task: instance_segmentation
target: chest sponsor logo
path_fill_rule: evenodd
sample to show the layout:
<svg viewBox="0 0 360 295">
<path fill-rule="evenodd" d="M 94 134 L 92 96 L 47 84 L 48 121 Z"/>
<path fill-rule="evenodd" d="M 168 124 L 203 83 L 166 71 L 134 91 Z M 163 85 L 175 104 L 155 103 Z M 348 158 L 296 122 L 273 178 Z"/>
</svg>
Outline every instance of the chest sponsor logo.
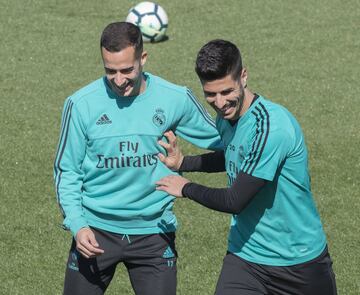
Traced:
<svg viewBox="0 0 360 295">
<path fill-rule="evenodd" d="M 237 175 L 240 173 L 240 167 L 243 162 L 245 158 L 245 149 L 243 145 L 239 145 L 238 149 L 235 145 L 229 143 L 228 148 L 229 158 L 232 159 L 228 161 L 226 169 L 227 171 L 228 181 L 228 185 L 232 185 L 232 184 L 235 180 Z"/>
<path fill-rule="evenodd" d="M 160 127 L 164 125 L 166 121 L 166 116 L 165 118 L 164 110 L 163 110 L 159 108 L 157 109 L 156 109 L 155 113 L 152 119 L 153 123 L 158 127 Z"/>
<path fill-rule="evenodd" d="M 238 166 L 237 166 L 236 162 L 230 160 L 227 165 L 226 171 L 227 170 L 228 181 L 228 185 L 231 186 L 235 180 L 236 176 L 238 175 L 240 171 Z"/>
<path fill-rule="evenodd" d="M 121 141 L 118 146 L 120 151 L 114 155 L 97 154 L 97 161 L 96 168 L 101 169 L 106 169 L 129 168 L 127 167 L 136 168 L 140 168 L 144 167 L 153 166 L 157 164 L 158 160 L 157 153 L 140 153 L 139 148 L 141 143 L 133 141 Z"/>
</svg>

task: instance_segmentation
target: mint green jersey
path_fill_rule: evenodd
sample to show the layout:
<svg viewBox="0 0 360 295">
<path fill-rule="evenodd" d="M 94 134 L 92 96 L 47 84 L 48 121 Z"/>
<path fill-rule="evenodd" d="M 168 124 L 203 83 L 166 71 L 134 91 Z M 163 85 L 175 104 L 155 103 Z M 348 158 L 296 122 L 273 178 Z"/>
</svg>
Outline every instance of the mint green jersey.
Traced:
<svg viewBox="0 0 360 295">
<path fill-rule="evenodd" d="M 246 260 L 254 263 L 277 266 L 286 266 L 306 262 L 320 255 L 326 245 L 326 239 L 319 216 L 316 209 L 310 188 L 310 179 L 308 169 L 308 156 L 303 134 L 298 123 L 291 113 L 283 107 L 267 100 L 260 96 L 234 126 L 227 121 L 218 117 L 217 126 L 225 147 L 226 169 L 230 185 L 240 171 L 268 181 L 265 186 L 251 201 L 240 214 L 233 215 L 230 228 L 228 250 Z"/>
<path fill-rule="evenodd" d="M 117 97 L 109 88 L 105 77 L 98 79 L 69 97 L 65 102 L 62 118 L 61 134 L 54 165 L 54 174 L 57 199 L 64 216 L 64 227 L 75 235 L 80 228 L 90 226 L 116 233 L 131 234 L 145 234 L 174 231 L 177 223 L 172 210 L 174 197 L 155 189 L 155 182 L 165 176 L 174 173 L 158 160 L 157 154 L 164 151 L 158 143 L 163 137 L 163 133 L 168 130 L 173 130 L 176 134 L 199 147 L 214 150 L 222 148 L 220 137 L 210 116 L 197 101 L 189 89 L 171 83 L 148 73 L 144 73 L 147 85 L 146 90 L 136 97 Z"/>
</svg>

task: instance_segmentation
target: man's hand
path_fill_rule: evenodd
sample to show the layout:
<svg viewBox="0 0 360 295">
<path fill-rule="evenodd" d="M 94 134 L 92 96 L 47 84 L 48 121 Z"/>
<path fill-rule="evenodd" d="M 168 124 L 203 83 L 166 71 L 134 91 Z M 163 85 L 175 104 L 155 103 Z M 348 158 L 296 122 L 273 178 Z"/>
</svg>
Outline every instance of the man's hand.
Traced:
<svg viewBox="0 0 360 295">
<path fill-rule="evenodd" d="M 182 197 L 182 190 L 185 184 L 190 182 L 189 180 L 183 177 L 174 175 L 170 175 L 163 178 L 156 182 L 157 187 L 155 188 L 158 190 L 166 191 L 168 193 L 176 197 Z"/>
<path fill-rule="evenodd" d="M 85 257 L 87 258 L 91 258 L 102 254 L 104 251 L 103 249 L 99 248 L 99 245 L 96 240 L 93 232 L 90 228 L 84 227 L 86 228 L 82 228 L 77 232 L 76 237 L 76 247 L 79 252 Z"/>
<path fill-rule="evenodd" d="M 161 141 L 158 142 L 161 146 L 165 148 L 167 152 L 167 156 L 164 155 L 160 153 L 158 154 L 158 158 L 169 168 L 174 171 L 178 171 L 183 161 L 184 156 L 182 154 L 177 144 L 177 142 L 175 134 L 171 131 L 168 131 L 163 134 L 168 139 L 168 143 Z"/>
</svg>

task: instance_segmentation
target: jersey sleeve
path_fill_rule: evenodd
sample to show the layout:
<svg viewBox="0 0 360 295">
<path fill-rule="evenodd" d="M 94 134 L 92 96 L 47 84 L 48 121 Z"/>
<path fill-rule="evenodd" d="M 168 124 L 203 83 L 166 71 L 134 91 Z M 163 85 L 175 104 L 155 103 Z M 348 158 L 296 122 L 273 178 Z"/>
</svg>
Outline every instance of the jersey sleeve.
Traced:
<svg viewBox="0 0 360 295">
<path fill-rule="evenodd" d="M 190 90 L 186 88 L 186 95 L 185 104 L 183 110 L 182 115 L 176 127 L 175 133 L 187 141 L 201 148 L 213 150 L 223 150 L 223 145 L 220 138 L 219 134 L 216 128 L 215 123 L 209 114 L 201 104 L 197 100 Z"/>
<path fill-rule="evenodd" d="M 193 200 L 206 207 L 217 211 L 234 214 L 239 214 L 265 185 L 266 181 L 261 178 L 254 177 L 240 171 L 235 180 L 229 188 L 211 188 L 198 184 L 189 182 L 183 187 L 182 192 L 183 196 Z"/>
<path fill-rule="evenodd" d="M 85 127 L 78 110 L 70 98 L 65 101 L 62 117 L 61 129 L 59 142 L 54 164 L 54 177 L 57 200 L 62 212 L 64 219 L 63 224 L 64 228 L 70 230 L 75 237 L 80 228 L 87 226 L 87 222 L 83 216 L 82 207 L 82 195 L 83 173 L 81 169 L 82 163 L 85 157 L 86 145 Z"/>
<path fill-rule="evenodd" d="M 216 172 L 225 172 L 225 160 L 224 151 L 214 151 L 216 152 L 207 153 L 199 155 L 191 156 L 185 156 L 179 169 L 179 172 L 194 172 L 194 171 L 211 173 Z"/>
<path fill-rule="evenodd" d="M 277 170 L 279 169 L 289 153 L 292 140 L 291 136 L 284 130 L 280 128 L 273 131 L 267 126 L 262 126 L 261 130 L 257 129 L 251 141 L 250 145 L 251 147 L 245 156 L 245 157 L 240 170 L 250 175 L 270 181 L 274 180 Z"/>
</svg>

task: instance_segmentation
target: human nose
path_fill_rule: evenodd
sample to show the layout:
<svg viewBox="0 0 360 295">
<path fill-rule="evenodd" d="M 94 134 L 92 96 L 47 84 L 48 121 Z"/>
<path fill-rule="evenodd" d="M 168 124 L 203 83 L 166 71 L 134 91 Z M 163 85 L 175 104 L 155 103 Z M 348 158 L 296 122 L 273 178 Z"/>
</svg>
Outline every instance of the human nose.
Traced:
<svg viewBox="0 0 360 295">
<path fill-rule="evenodd" d="M 224 107 L 226 103 L 226 101 L 224 97 L 220 94 L 217 94 L 215 98 L 215 103 L 216 107 L 220 109 Z"/>
<path fill-rule="evenodd" d="M 119 86 L 123 85 L 125 81 L 125 78 L 123 74 L 122 74 L 118 71 L 113 78 L 116 85 Z"/>
</svg>

